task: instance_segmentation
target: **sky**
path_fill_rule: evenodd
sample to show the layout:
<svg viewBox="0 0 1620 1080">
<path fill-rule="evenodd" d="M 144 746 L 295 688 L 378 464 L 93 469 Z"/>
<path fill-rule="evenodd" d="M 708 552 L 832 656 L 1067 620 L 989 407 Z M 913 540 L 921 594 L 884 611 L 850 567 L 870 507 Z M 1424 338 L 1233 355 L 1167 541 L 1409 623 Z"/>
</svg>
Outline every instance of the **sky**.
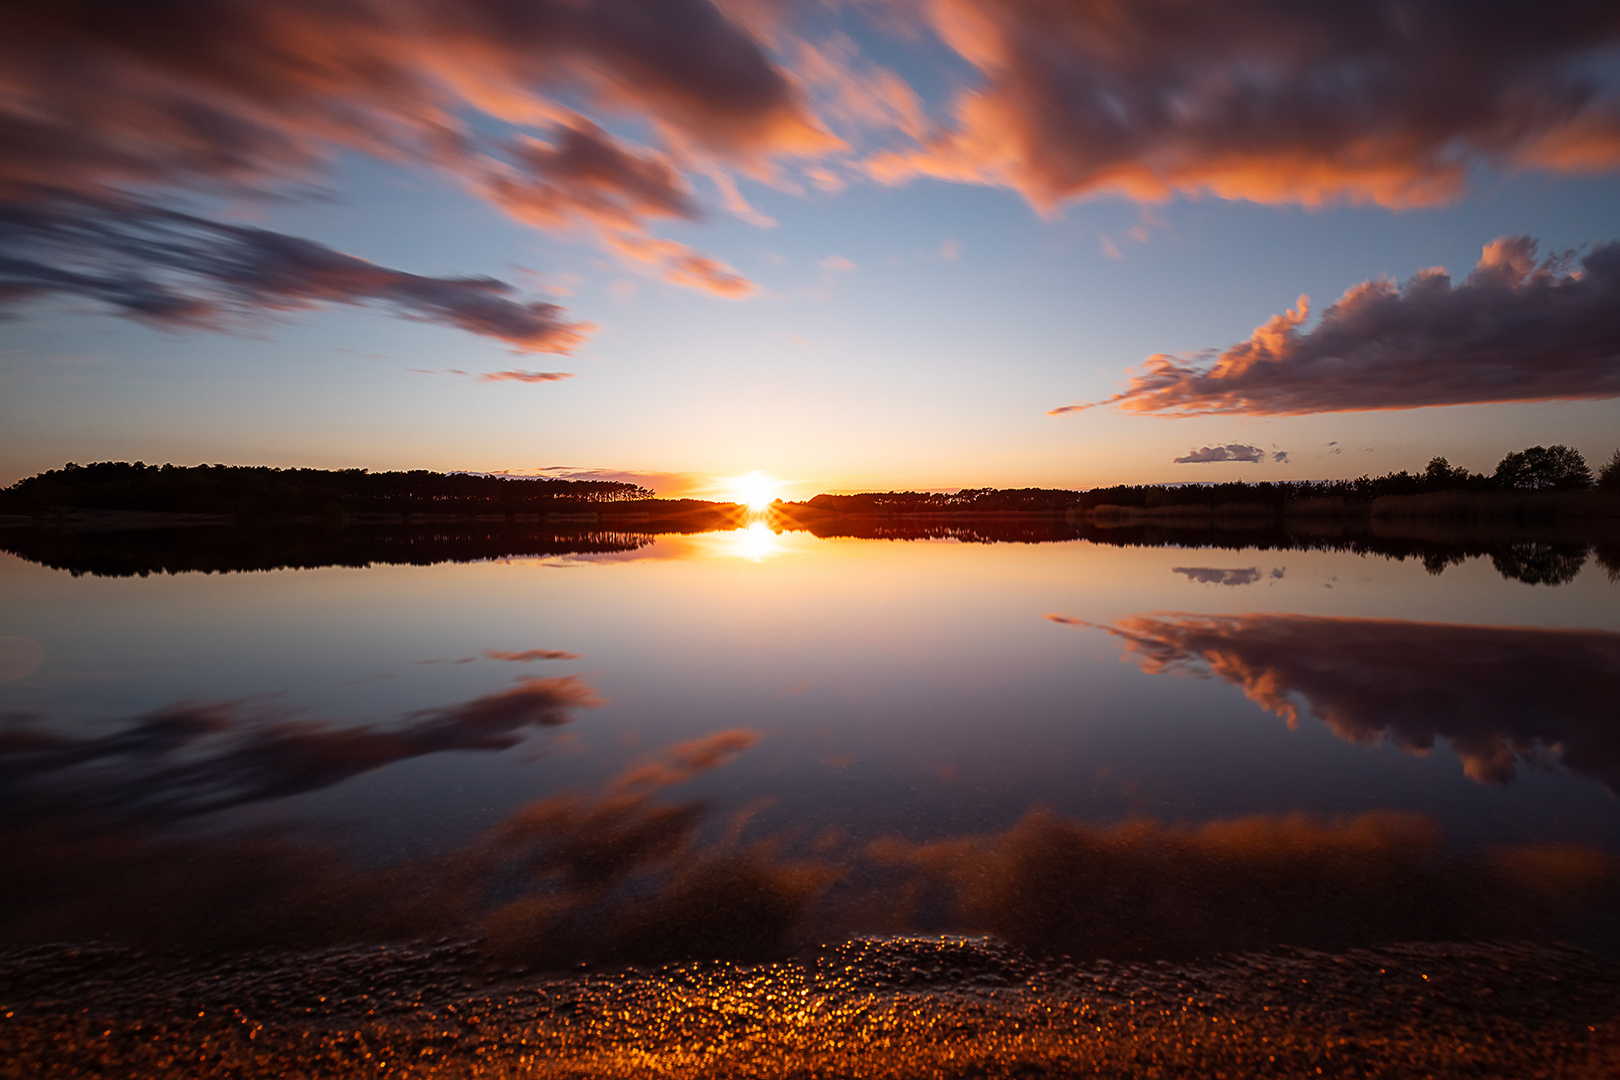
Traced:
<svg viewBox="0 0 1620 1080">
<path fill-rule="evenodd" d="M 1600 4 L 1417 0 L 1340 6 L 1254 0 L 363 0 L 87 0 L 73 5 L 13 5 L 0 20 L 0 484 L 75 460 L 487 471 L 633 479 L 668 495 L 725 495 L 729 477 L 762 472 L 790 499 L 830 491 L 1342 478 L 1422 467 L 1435 454 L 1479 472 L 1526 445 L 1574 445 L 1596 469 L 1620 446 L 1620 8 Z"/>
</svg>

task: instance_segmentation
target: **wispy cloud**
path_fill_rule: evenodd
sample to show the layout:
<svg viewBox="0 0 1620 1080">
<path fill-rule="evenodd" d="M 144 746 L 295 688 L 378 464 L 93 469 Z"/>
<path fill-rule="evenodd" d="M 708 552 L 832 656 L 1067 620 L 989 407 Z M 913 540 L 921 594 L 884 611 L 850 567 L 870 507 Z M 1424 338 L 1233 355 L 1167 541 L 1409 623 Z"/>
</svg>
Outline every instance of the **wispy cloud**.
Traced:
<svg viewBox="0 0 1620 1080">
<path fill-rule="evenodd" d="M 1250 338 L 1216 355 L 1150 357 L 1126 390 L 1104 402 L 1061 407 L 1053 415 L 1110 403 L 1128 411 L 1171 415 L 1228 414 L 1283 415 L 1497 402 L 1614 398 L 1620 395 L 1620 243 L 1599 244 L 1578 258 L 1567 252 L 1538 261 L 1536 241 L 1519 235 L 1487 244 L 1474 271 L 1456 286 L 1442 268 L 1421 272 L 1399 286 L 1389 279 L 1368 280 L 1346 291 L 1313 329 L 1306 330 L 1308 299 L 1256 329 Z"/>
</svg>

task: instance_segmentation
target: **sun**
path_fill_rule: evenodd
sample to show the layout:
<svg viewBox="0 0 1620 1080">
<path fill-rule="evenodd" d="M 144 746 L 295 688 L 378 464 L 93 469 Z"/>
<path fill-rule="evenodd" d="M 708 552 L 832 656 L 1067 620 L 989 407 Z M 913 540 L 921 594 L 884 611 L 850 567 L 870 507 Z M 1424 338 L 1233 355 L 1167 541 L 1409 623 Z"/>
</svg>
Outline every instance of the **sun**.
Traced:
<svg viewBox="0 0 1620 1080">
<path fill-rule="evenodd" d="M 746 506 L 752 511 L 758 512 L 769 508 L 773 501 L 780 497 L 781 481 L 760 471 L 756 470 L 740 476 L 729 478 L 726 482 L 726 488 L 731 499 Z"/>
</svg>

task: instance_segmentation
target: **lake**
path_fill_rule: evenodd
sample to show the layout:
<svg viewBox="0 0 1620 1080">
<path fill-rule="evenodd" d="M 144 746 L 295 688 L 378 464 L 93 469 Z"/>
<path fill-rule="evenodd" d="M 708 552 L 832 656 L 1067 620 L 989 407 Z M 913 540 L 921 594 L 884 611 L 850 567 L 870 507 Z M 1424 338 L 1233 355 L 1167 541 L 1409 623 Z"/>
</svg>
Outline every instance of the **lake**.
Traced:
<svg viewBox="0 0 1620 1080">
<path fill-rule="evenodd" d="M 1411 942 L 1517 941 L 1613 950 L 1620 809 L 1620 573 L 1586 545 L 1402 546 L 1117 540 L 891 539 L 816 535 L 759 522 L 725 532 L 466 540 L 377 534 L 385 554 L 300 557 L 299 568 L 228 571 L 226 531 L 12 540 L 0 563 L 0 776 L 7 874 L 0 937 L 11 946 L 92 941 L 194 957 L 245 948 L 306 949 L 449 938 L 523 972 L 694 961 L 760 962 L 871 935 L 987 935 L 1038 955 L 1151 964 L 1287 947 L 1339 950 Z M 220 572 L 161 571 L 212 551 Z"/>
</svg>

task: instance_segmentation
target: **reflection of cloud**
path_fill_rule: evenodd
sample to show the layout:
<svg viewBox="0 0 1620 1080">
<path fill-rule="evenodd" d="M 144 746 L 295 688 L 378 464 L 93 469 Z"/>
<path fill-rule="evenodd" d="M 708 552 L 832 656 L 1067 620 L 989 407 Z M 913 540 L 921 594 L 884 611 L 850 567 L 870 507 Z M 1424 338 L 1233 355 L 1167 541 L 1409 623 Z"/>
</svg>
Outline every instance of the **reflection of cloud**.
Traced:
<svg viewBox="0 0 1620 1080">
<path fill-rule="evenodd" d="M 1202 567 L 1173 567 L 1171 572 L 1183 575 L 1195 582 L 1228 586 L 1236 586 L 1252 584 L 1260 579 L 1261 575 L 1258 568 L 1246 568 L 1226 569 Z"/>
<path fill-rule="evenodd" d="M 1589 849 L 1536 849 L 1463 857 L 1445 855 L 1439 828 L 1423 816 L 1378 812 L 1329 821 L 1298 815 L 1217 820 L 1194 826 L 1170 826 L 1147 818 L 1106 826 L 1077 822 L 1037 809 L 1006 833 L 913 845 L 891 840 L 873 846 L 873 857 L 932 879 L 947 889 L 964 928 L 993 932 L 1029 948 L 1081 958 L 1177 958 L 1289 945 L 1334 949 L 1389 940 L 1523 938 L 1529 926 L 1601 916 L 1620 884 L 1620 859 Z"/>
<path fill-rule="evenodd" d="M 1341 737 L 1361 744 L 1387 740 L 1411 752 L 1424 752 L 1442 738 L 1457 752 L 1468 775 L 1479 782 L 1510 781 L 1521 761 L 1535 763 L 1556 755 L 1572 772 L 1594 778 L 1620 793 L 1620 725 L 1615 725 L 1615 702 L 1620 700 L 1620 634 L 1604 631 L 1479 626 L 1287 615 L 1175 616 L 1128 618 L 1104 628 L 1121 640 L 1146 672 L 1211 673 L 1242 688 L 1254 702 L 1297 725 L 1300 701 Z"/>
<path fill-rule="evenodd" d="M 1173 463 L 1205 463 L 1230 461 L 1256 463 L 1263 461 L 1265 454 L 1260 448 L 1244 444 L 1228 444 L 1224 446 L 1214 447 L 1206 446 L 1196 450 L 1191 450 L 1187 455 L 1173 459 Z"/>
<path fill-rule="evenodd" d="M 590 687 L 575 677 L 522 679 L 511 688 L 452 706 L 409 713 L 398 725 L 341 725 L 293 719 L 256 721 L 231 704 L 178 707 L 147 714 L 111 734 L 75 738 L 16 723 L 0 729 L 0 781 L 7 787 L 50 785 L 71 802 L 167 817 L 191 815 L 318 790 L 399 761 L 455 750 L 501 751 L 519 744 L 531 729 L 567 725 L 576 709 L 598 705 Z"/>
<path fill-rule="evenodd" d="M 626 770 L 614 783 L 613 790 L 618 793 L 655 789 L 682 783 L 728 762 L 760 740 L 758 733 L 750 729 L 739 728 L 714 733 L 705 737 L 672 746 L 651 760 Z"/>
<path fill-rule="evenodd" d="M 1311 330 L 1302 330 L 1308 317 L 1307 300 L 1255 330 L 1250 338 L 1218 354 L 1189 358 L 1155 354 L 1125 391 L 1107 400 L 1126 410 L 1181 415 L 1220 413 L 1283 415 L 1494 402 L 1613 398 L 1620 395 L 1620 243 L 1599 244 L 1584 255 L 1576 272 L 1567 253 L 1538 262 L 1536 241 L 1521 236 L 1501 238 L 1486 246 L 1476 269 L 1455 288 L 1443 268 L 1421 271 L 1399 287 L 1389 279 L 1370 280 L 1348 289 Z M 1091 407 L 1082 404 L 1052 411 L 1061 412 Z"/>
<path fill-rule="evenodd" d="M 0 940 L 19 942 L 100 940 L 173 948 L 327 945 L 454 934 L 479 936 L 495 957 L 555 969 L 582 962 L 655 963 L 679 959 L 758 960 L 858 932 L 993 932 L 1027 947 L 1084 958 L 1179 957 L 1287 944 L 1323 948 L 1419 939 L 1461 940 L 1600 932 L 1620 893 L 1615 857 L 1588 848 L 1552 847 L 1452 853 L 1432 820 L 1378 811 L 1343 820 L 1264 816 L 1177 826 L 1144 819 L 1108 825 L 1071 821 L 1037 809 L 1004 833 L 914 843 L 890 838 L 854 851 L 833 831 L 742 843 L 754 810 L 746 807 L 721 820 L 704 804 L 656 802 L 660 790 L 725 762 L 755 740 L 752 732 L 734 730 L 691 741 L 627 770 L 600 794 L 541 798 L 450 853 L 372 870 L 334 848 L 283 834 L 160 829 L 149 817 L 119 822 L 93 814 L 117 808 L 53 806 L 54 815 L 0 815 Z"/>
<path fill-rule="evenodd" d="M 1620 162 L 1620 113 L 1612 71 L 1594 66 L 1620 35 L 1611 18 L 1577 6 L 1554 17 L 1536 8 L 1429 2 L 1401 7 L 1399 17 L 1380 7 L 1235 1 L 1215 7 L 1171 1 L 1089 5 L 1060 0 L 928 0 L 923 7 L 937 32 L 983 79 L 956 95 L 950 129 L 913 150 L 883 153 L 869 164 L 874 174 L 892 181 L 916 175 L 1011 186 L 1044 208 L 1066 198 L 1114 192 L 1153 201 L 1181 191 L 1271 203 L 1371 202 L 1400 207 L 1449 201 L 1462 195 L 1474 170 L 1487 166 L 1563 170 L 1611 168 Z"/>
<path fill-rule="evenodd" d="M 485 656 L 490 659 L 523 663 L 545 660 L 575 660 L 580 658 L 578 654 L 559 650 L 532 649 L 519 651 L 485 650 Z"/>
</svg>

